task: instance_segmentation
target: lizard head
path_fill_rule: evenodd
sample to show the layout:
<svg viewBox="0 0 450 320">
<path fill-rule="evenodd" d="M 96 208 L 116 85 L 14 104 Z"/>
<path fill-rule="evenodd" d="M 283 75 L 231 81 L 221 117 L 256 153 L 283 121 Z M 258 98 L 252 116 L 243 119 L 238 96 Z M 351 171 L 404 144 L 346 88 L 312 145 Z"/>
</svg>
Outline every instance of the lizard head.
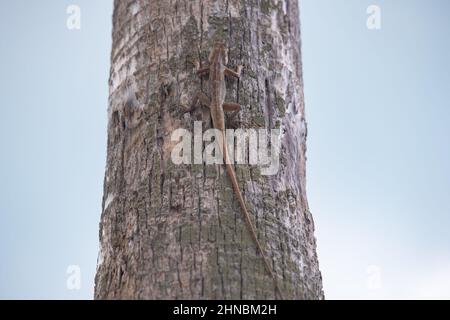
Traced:
<svg viewBox="0 0 450 320">
<path fill-rule="evenodd" d="M 211 52 L 209 56 L 209 62 L 212 63 L 216 62 L 220 62 L 225 65 L 227 64 L 228 60 L 228 56 L 227 49 L 224 43 L 220 42 L 215 42 L 215 43 Z"/>
</svg>

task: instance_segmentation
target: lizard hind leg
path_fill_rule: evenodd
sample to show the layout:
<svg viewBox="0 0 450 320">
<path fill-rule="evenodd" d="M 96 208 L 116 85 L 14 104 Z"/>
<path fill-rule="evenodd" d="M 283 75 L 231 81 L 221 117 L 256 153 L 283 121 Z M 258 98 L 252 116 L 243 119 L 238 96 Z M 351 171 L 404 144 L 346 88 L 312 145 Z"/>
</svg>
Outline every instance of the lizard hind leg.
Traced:
<svg viewBox="0 0 450 320">
<path fill-rule="evenodd" d="M 188 107 L 182 106 L 184 110 L 186 113 L 191 112 L 198 108 L 199 107 L 203 106 L 205 107 L 209 107 L 210 103 L 210 99 L 207 95 L 200 91 L 198 91 L 194 98 L 190 107 Z"/>
<path fill-rule="evenodd" d="M 201 91 L 198 91 L 194 98 L 194 102 L 193 100 L 194 105 L 198 105 L 198 102 L 200 102 L 200 106 L 209 107 L 209 106 L 211 102 L 210 98 L 205 94 Z"/>
<path fill-rule="evenodd" d="M 235 103 L 224 103 L 223 106 L 223 110 L 226 111 L 233 111 L 228 117 L 228 124 L 227 126 L 233 129 L 237 129 L 238 128 L 238 124 L 236 120 L 236 117 L 241 109 L 241 107 L 239 104 Z"/>
<path fill-rule="evenodd" d="M 223 110 L 226 111 L 239 111 L 241 108 L 240 104 L 236 103 L 223 103 Z"/>
</svg>

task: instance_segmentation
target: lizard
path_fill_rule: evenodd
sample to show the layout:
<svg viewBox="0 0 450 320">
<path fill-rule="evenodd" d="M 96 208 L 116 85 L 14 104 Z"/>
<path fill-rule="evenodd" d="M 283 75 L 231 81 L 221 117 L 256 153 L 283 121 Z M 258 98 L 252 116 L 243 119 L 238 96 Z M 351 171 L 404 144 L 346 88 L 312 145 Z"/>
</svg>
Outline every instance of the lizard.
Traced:
<svg viewBox="0 0 450 320">
<path fill-rule="evenodd" d="M 250 215 L 243 197 L 237 180 L 235 171 L 230 160 L 225 135 L 225 118 L 224 111 L 234 111 L 233 116 L 241 109 L 241 104 L 225 102 L 226 89 L 225 76 L 240 79 L 242 68 L 240 64 L 235 71 L 227 67 L 228 59 L 227 50 L 224 44 L 216 42 L 213 47 L 209 56 L 209 67 L 197 67 L 197 75 L 201 77 L 209 75 L 209 86 L 210 98 L 200 90 L 195 96 L 191 108 L 184 108 L 187 113 L 198 107 L 198 101 L 202 105 L 209 108 L 213 126 L 223 134 L 219 141 L 227 173 L 231 181 L 233 190 L 239 202 L 245 223 L 250 234 L 264 263 L 266 271 L 273 280 L 280 297 L 283 299 L 282 293 L 278 285 L 277 280 L 263 248 L 257 237 L 255 228 L 251 220 Z"/>
</svg>

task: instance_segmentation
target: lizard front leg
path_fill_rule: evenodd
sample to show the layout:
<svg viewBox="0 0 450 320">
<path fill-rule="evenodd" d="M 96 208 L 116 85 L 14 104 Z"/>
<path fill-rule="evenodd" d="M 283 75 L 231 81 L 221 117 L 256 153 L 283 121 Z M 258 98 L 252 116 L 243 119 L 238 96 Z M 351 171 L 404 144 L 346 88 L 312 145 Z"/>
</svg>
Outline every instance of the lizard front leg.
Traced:
<svg viewBox="0 0 450 320">
<path fill-rule="evenodd" d="M 199 77 L 205 76 L 209 74 L 209 67 L 200 67 L 199 63 L 197 61 L 196 66 L 197 70 L 196 72 Z"/>
<path fill-rule="evenodd" d="M 230 77 L 234 77 L 238 79 L 240 78 L 242 69 L 243 67 L 242 65 L 238 65 L 236 71 L 234 71 L 226 67 L 225 66 L 224 74 Z"/>
<path fill-rule="evenodd" d="M 209 73 L 209 68 L 208 68 L 204 67 L 206 68 L 201 68 L 197 70 L 197 75 L 201 77 L 204 76 L 208 75 Z"/>
</svg>

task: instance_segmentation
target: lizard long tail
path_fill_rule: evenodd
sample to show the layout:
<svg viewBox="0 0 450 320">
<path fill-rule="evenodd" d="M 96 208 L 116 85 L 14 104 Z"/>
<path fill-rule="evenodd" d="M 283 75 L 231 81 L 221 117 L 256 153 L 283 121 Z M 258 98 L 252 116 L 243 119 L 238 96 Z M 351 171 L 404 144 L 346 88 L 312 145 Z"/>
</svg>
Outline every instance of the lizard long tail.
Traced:
<svg viewBox="0 0 450 320">
<path fill-rule="evenodd" d="M 255 228 L 254 227 L 241 192 L 239 187 L 234 169 L 231 164 L 229 158 L 228 149 L 225 141 L 223 149 L 223 152 L 226 169 L 231 181 L 233 189 L 237 197 L 241 207 L 246 225 L 251 236 L 257 248 L 262 257 L 267 271 L 274 281 L 276 289 L 278 292 L 281 299 L 284 300 L 284 298 L 278 284 L 277 280 L 269 263 L 266 255 L 257 237 Z"/>
</svg>

